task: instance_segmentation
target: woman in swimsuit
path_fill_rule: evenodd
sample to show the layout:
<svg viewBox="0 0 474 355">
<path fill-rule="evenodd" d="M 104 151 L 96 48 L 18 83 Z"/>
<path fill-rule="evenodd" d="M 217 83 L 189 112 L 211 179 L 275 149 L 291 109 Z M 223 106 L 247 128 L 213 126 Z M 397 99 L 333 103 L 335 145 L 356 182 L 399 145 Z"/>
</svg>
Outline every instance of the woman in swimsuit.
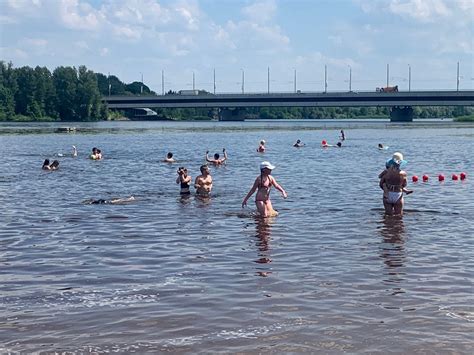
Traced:
<svg viewBox="0 0 474 355">
<path fill-rule="evenodd" d="M 245 197 L 242 203 L 242 209 L 246 206 L 248 199 L 252 196 L 255 191 L 257 191 L 256 196 L 256 204 L 257 210 L 261 217 L 270 217 L 278 215 L 278 212 L 273 209 L 272 204 L 270 198 L 270 190 L 273 185 L 280 192 L 285 199 L 287 197 L 287 193 L 276 181 L 271 175 L 271 171 L 276 167 L 270 163 L 266 161 L 260 164 L 260 168 L 261 174 L 256 178 L 254 183 L 252 187 L 248 193 Z"/>
<path fill-rule="evenodd" d="M 406 163 L 401 153 L 394 153 L 393 158 L 386 162 L 386 170 L 379 175 L 380 180 L 379 184 L 380 188 L 384 191 L 383 196 L 383 202 L 386 215 L 402 215 L 404 204 L 403 193 L 409 194 L 413 192 L 413 191 L 406 189 L 407 183 L 407 175 L 405 171 L 401 170 L 401 165 Z"/>
<path fill-rule="evenodd" d="M 183 167 L 180 167 L 177 172 L 178 174 L 176 181 L 177 184 L 180 184 L 180 194 L 183 195 L 189 195 L 190 193 L 190 183 L 192 179 L 192 177 L 188 175 L 187 174 L 187 169 Z"/>
</svg>

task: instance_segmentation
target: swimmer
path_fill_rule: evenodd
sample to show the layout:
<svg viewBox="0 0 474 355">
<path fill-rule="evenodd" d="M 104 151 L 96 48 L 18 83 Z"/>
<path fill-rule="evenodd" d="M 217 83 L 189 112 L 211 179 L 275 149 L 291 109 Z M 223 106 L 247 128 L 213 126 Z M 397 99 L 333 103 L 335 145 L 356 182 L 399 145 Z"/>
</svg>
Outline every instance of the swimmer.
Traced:
<svg viewBox="0 0 474 355">
<path fill-rule="evenodd" d="M 343 130 L 341 129 L 340 133 L 341 133 L 340 137 L 341 141 L 344 141 L 345 139 L 345 134 Z"/>
<path fill-rule="evenodd" d="M 342 148 L 340 147 L 342 147 L 342 143 L 340 142 L 339 141 L 336 145 L 336 147 Z"/>
<path fill-rule="evenodd" d="M 213 181 L 209 171 L 209 167 L 207 165 L 203 165 L 200 167 L 201 175 L 197 176 L 195 180 L 194 187 L 195 187 L 197 196 L 202 197 L 206 197 L 206 198 L 210 197 L 210 195 L 212 188 Z"/>
<path fill-rule="evenodd" d="M 131 196 L 127 198 L 116 198 L 108 200 L 102 199 L 91 199 L 83 201 L 84 204 L 121 204 L 130 202 L 135 201 L 135 200 L 134 196 Z"/>
<path fill-rule="evenodd" d="M 77 149 L 75 145 L 72 145 L 73 152 L 72 153 L 72 157 L 77 157 L 78 153 L 77 154 Z"/>
<path fill-rule="evenodd" d="M 214 158 L 212 160 L 208 155 L 209 151 L 206 151 L 206 155 L 205 157 L 207 162 L 213 163 L 215 165 L 220 165 L 225 163 L 225 162 L 228 158 L 227 153 L 225 148 L 222 149 L 224 157 L 222 158 L 219 157 L 221 156 L 217 153 L 214 154 Z"/>
<path fill-rule="evenodd" d="M 51 170 L 50 166 L 50 162 L 49 159 L 45 159 L 43 164 L 42 166 L 42 170 Z"/>
<path fill-rule="evenodd" d="M 270 175 L 272 170 L 276 167 L 269 162 L 265 161 L 260 164 L 260 170 L 261 174 L 256 178 L 254 183 L 252 187 L 248 193 L 245 197 L 242 203 L 242 209 L 246 206 L 248 200 L 257 190 L 255 203 L 256 203 L 257 210 L 261 217 L 270 217 L 278 215 L 278 212 L 273 209 L 272 204 L 270 198 L 270 190 L 273 185 L 277 190 L 281 192 L 283 199 L 287 197 L 286 191 L 278 184 L 273 176 Z"/>
<path fill-rule="evenodd" d="M 98 149 L 95 146 L 93 149 L 92 147 L 92 152 L 89 157 L 89 158 L 93 160 L 97 160 L 98 159 L 97 154 Z"/>
<path fill-rule="evenodd" d="M 390 147 L 386 146 L 382 145 L 384 144 L 379 143 L 378 145 L 378 149 L 381 150 L 386 150 Z"/>
<path fill-rule="evenodd" d="M 102 158 L 102 154 L 100 149 L 97 149 L 97 155 L 96 153 L 97 159 L 97 160 L 101 160 Z"/>
<path fill-rule="evenodd" d="M 305 144 L 301 142 L 302 141 L 298 139 L 294 145 L 293 146 L 293 147 L 297 147 L 297 148 L 305 146 Z"/>
<path fill-rule="evenodd" d="M 54 160 L 49 167 L 49 170 L 57 170 L 59 167 L 59 162 L 58 160 Z"/>
<path fill-rule="evenodd" d="M 407 163 L 403 158 L 402 154 L 396 151 L 391 159 L 386 162 L 386 168 L 379 176 L 380 180 L 379 185 L 383 192 L 383 202 L 386 215 L 402 215 L 404 204 L 403 193 L 409 194 L 414 191 L 406 189 L 407 183 L 407 175 L 405 171 L 401 170 L 401 167 Z"/>
<path fill-rule="evenodd" d="M 173 158 L 173 154 L 172 152 L 168 152 L 166 158 L 162 161 L 168 163 L 173 163 L 177 161 Z"/>
<path fill-rule="evenodd" d="M 266 143 L 265 140 L 261 140 L 260 143 L 259 147 L 257 148 L 257 152 L 262 153 L 264 153 L 266 149 L 265 144 Z"/>
<path fill-rule="evenodd" d="M 178 174 L 176 181 L 177 184 L 180 184 L 180 194 L 183 195 L 189 195 L 190 193 L 190 189 L 189 189 L 192 178 L 191 176 L 187 175 L 187 169 L 183 167 L 179 167 L 177 172 Z"/>
<path fill-rule="evenodd" d="M 322 148 L 333 147 L 332 145 L 328 144 L 326 140 L 323 140 L 321 143 Z"/>
</svg>

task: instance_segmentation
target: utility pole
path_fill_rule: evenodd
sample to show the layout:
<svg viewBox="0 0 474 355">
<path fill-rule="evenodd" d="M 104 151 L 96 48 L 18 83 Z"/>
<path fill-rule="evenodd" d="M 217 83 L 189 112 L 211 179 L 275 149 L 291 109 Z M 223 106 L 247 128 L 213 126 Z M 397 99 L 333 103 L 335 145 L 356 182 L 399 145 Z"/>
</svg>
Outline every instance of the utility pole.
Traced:
<svg viewBox="0 0 474 355">
<path fill-rule="evenodd" d="M 386 87 L 390 86 L 389 85 L 389 64 L 387 64 L 386 71 L 387 78 L 386 79 Z"/>
<path fill-rule="evenodd" d="M 110 76 L 110 71 L 108 74 L 108 96 L 111 96 L 111 91 Z"/>
<path fill-rule="evenodd" d="M 140 93 L 143 94 L 143 84 L 144 86 L 143 81 L 143 73 L 141 73 L 141 88 Z"/>
<path fill-rule="evenodd" d="M 240 69 L 242 70 L 242 94 L 246 93 L 245 92 L 245 78 L 244 69 Z"/>
<path fill-rule="evenodd" d="M 412 65 L 408 64 L 408 90 L 410 93 L 411 89 L 411 66 Z"/>
<path fill-rule="evenodd" d="M 459 91 L 460 75 L 460 65 L 458 61 L 457 64 L 457 86 L 456 91 Z"/>
<path fill-rule="evenodd" d="M 351 84 L 352 80 L 352 69 L 350 65 L 348 65 L 349 67 L 349 92 L 352 92 L 352 88 Z"/>
<path fill-rule="evenodd" d="M 215 96 L 216 93 L 216 72 L 214 67 L 213 74 L 213 90 Z"/>
<path fill-rule="evenodd" d="M 192 75 L 192 87 L 194 91 L 195 89 L 195 74 L 193 70 Z"/>
<path fill-rule="evenodd" d="M 269 95 L 270 93 L 270 69 L 268 66 L 267 71 L 267 89 Z"/>
<path fill-rule="evenodd" d="M 327 65 L 325 65 L 325 88 L 324 93 L 327 93 L 327 85 L 328 87 L 327 80 Z"/>
<path fill-rule="evenodd" d="M 294 72 L 294 93 L 298 92 L 297 91 L 297 72 L 295 67 Z"/>
<path fill-rule="evenodd" d="M 162 83 L 162 95 L 165 95 L 164 82 L 164 70 L 163 69 L 161 75 L 162 77 L 161 79 Z"/>
</svg>

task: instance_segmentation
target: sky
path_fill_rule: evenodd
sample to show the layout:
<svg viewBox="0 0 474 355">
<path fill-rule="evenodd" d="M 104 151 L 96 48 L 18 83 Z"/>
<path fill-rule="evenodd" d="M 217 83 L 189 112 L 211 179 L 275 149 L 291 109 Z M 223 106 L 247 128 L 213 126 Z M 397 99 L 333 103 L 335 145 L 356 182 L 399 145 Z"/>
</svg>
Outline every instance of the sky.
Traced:
<svg viewBox="0 0 474 355">
<path fill-rule="evenodd" d="M 324 91 L 326 70 L 328 91 L 372 91 L 387 84 L 387 64 L 389 85 L 397 85 L 402 90 L 457 90 L 457 62 L 460 68 L 459 89 L 474 90 L 474 0 L 466 0 L 0 0 L 0 60 L 12 62 L 14 66 L 45 66 L 52 70 L 59 66 L 86 66 L 93 71 L 114 75 L 126 83 L 142 81 L 160 95 L 163 90 L 189 90 L 194 88 L 214 92 L 214 71 L 216 93 L 247 92 L 282 92 L 297 91 Z"/>
</svg>

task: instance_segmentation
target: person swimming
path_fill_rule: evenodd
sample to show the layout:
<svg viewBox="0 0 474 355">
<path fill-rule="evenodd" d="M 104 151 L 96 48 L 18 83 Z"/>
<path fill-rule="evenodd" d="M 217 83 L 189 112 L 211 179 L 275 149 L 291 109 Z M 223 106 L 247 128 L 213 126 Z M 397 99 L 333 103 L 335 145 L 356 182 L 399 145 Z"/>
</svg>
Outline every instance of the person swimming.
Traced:
<svg viewBox="0 0 474 355">
<path fill-rule="evenodd" d="M 166 158 L 162 161 L 168 163 L 173 163 L 177 161 L 173 158 L 173 154 L 172 152 L 168 152 Z"/>
<path fill-rule="evenodd" d="M 131 197 L 123 198 L 115 198 L 107 200 L 108 199 L 92 199 L 86 200 L 81 203 L 86 204 L 122 204 L 130 202 L 135 201 L 135 197 L 133 196 L 129 196 Z"/>
<path fill-rule="evenodd" d="M 305 146 L 305 144 L 300 141 L 302 140 L 298 139 L 294 145 L 293 146 L 293 147 L 297 147 L 297 148 Z"/>
<path fill-rule="evenodd" d="M 206 157 L 205 155 L 206 162 L 209 162 L 214 164 L 215 165 L 221 165 L 225 163 L 228 158 L 227 153 L 225 148 L 222 149 L 224 157 L 222 158 L 219 157 L 221 156 L 217 153 L 215 153 L 213 159 L 208 157 L 209 151 L 206 151 Z"/>
<path fill-rule="evenodd" d="M 184 167 L 179 167 L 177 171 L 178 175 L 178 176 L 175 183 L 180 184 L 180 194 L 183 195 L 189 195 L 190 193 L 190 185 L 192 178 L 191 176 L 187 174 L 187 169 Z"/>
<path fill-rule="evenodd" d="M 345 135 L 344 130 L 341 129 L 340 132 L 340 137 L 341 141 L 344 141 L 345 139 Z"/>
<path fill-rule="evenodd" d="M 270 190 L 273 185 L 277 190 L 281 192 L 283 198 L 287 198 L 287 193 L 276 181 L 274 177 L 269 174 L 276 168 L 269 161 L 265 161 L 260 164 L 260 175 L 256 178 L 254 183 L 252 187 L 245 197 L 242 203 L 242 208 L 244 208 L 247 204 L 248 199 L 257 191 L 255 201 L 258 213 L 262 217 L 270 217 L 278 215 L 278 212 L 274 210 L 270 198 Z"/>
<path fill-rule="evenodd" d="M 265 144 L 266 144 L 265 140 L 261 140 L 260 143 L 259 147 L 257 148 L 257 152 L 262 153 L 264 153 L 266 149 Z"/>
<path fill-rule="evenodd" d="M 45 159 L 42 166 L 42 170 L 51 170 L 50 165 L 50 161 L 49 159 Z"/>
<path fill-rule="evenodd" d="M 59 167 L 59 162 L 58 160 L 54 160 L 49 167 L 51 171 L 52 170 L 57 170 Z"/>
</svg>

